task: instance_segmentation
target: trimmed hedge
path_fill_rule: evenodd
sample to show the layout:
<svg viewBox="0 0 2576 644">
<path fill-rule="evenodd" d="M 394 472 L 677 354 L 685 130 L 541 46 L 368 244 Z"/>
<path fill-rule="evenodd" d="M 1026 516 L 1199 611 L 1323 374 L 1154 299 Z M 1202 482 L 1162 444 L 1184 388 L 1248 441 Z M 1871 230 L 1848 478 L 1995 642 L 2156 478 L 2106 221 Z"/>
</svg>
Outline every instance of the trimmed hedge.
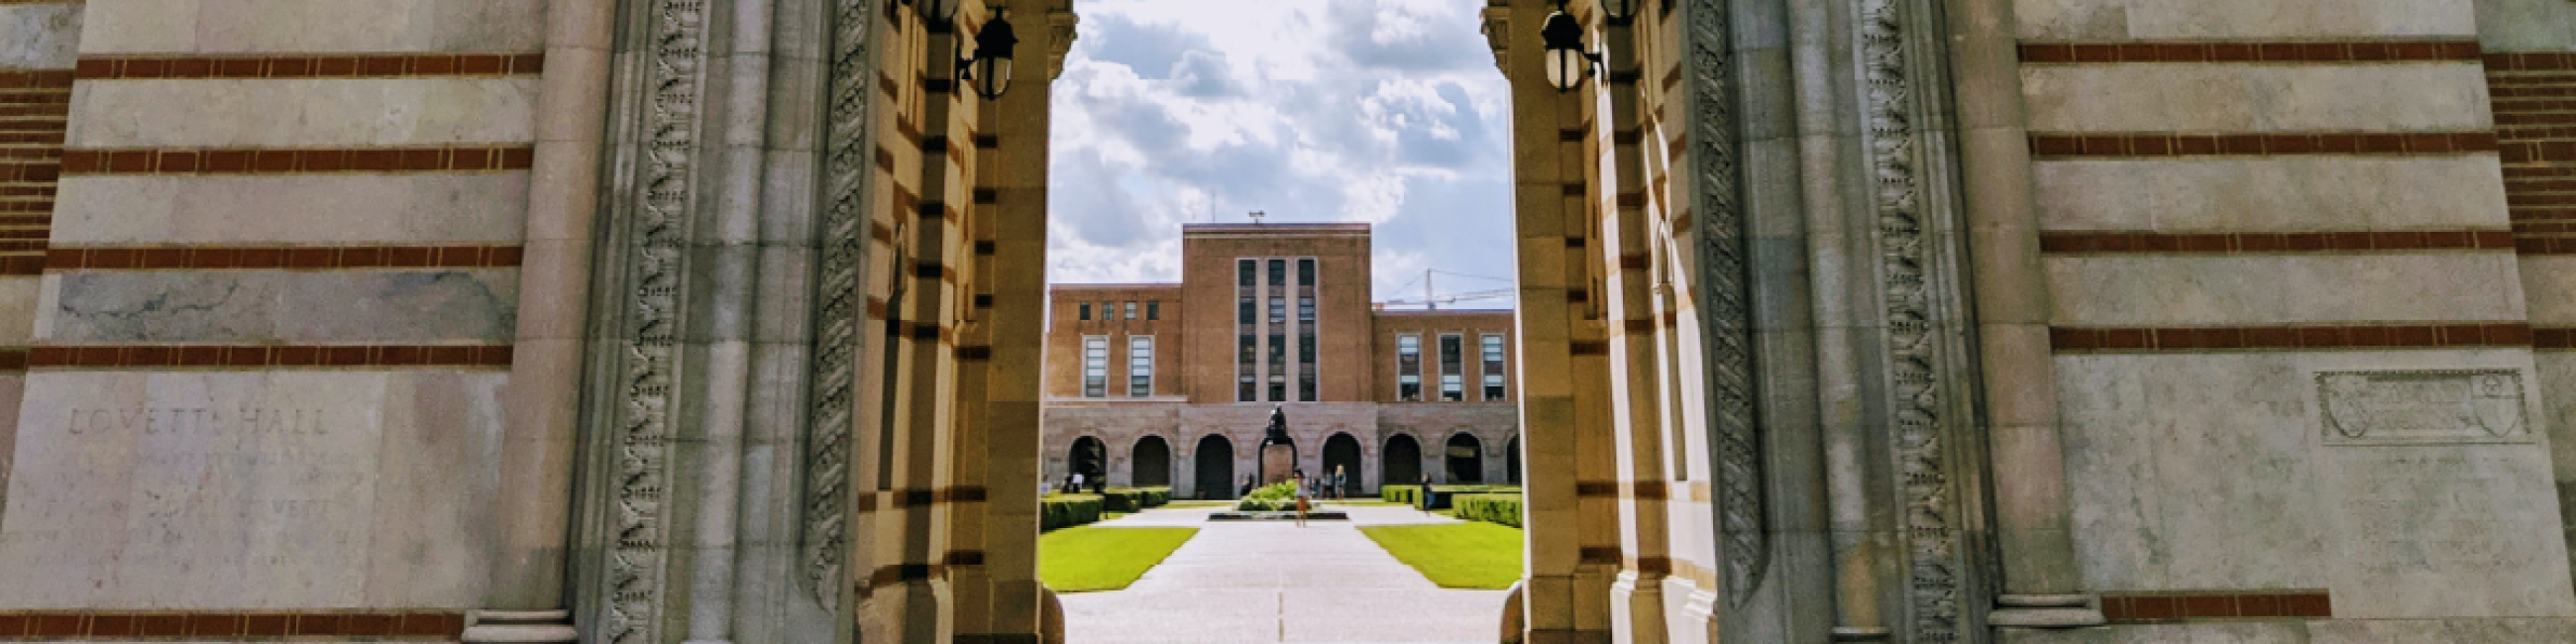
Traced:
<svg viewBox="0 0 2576 644">
<path fill-rule="evenodd" d="M 1392 503 L 1400 503 L 1416 506 L 1420 505 L 1418 498 L 1420 486 L 1416 485 L 1383 485 L 1380 487 L 1382 500 Z"/>
<path fill-rule="evenodd" d="M 1423 493 L 1418 485 L 1382 486 L 1382 498 L 1389 501 L 1405 503 L 1426 511 L 1453 508 L 1455 497 L 1468 494 L 1508 494 L 1517 496 L 1521 491 L 1520 486 L 1504 485 L 1432 485 L 1428 494 Z"/>
<path fill-rule="evenodd" d="M 1104 511 L 1129 513 L 1138 512 L 1144 509 L 1163 506 L 1170 501 L 1170 487 L 1157 487 L 1141 488 L 1106 488 L 1102 494 Z"/>
<path fill-rule="evenodd" d="M 1084 494 L 1051 494 L 1041 500 L 1041 532 L 1098 522 L 1101 518 L 1104 502 L 1103 496 Z"/>
<path fill-rule="evenodd" d="M 1462 494 L 1454 497 L 1455 515 L 1461 519 L 1487 522 L 1516 527 L 1523 527 L 1523 505 L 1521 495 L 1516 493 L 1506 494 L 1487 493 L 1483 494 Z"/>
</svg>

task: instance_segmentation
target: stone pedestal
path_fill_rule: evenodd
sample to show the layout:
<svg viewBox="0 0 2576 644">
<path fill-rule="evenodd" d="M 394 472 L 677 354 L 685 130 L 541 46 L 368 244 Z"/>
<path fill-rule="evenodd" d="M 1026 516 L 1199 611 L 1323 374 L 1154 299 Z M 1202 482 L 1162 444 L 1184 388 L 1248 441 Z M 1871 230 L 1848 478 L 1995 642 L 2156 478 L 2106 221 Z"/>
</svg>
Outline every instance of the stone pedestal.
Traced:
<svg viewBox="0 0 2576 644">
<path fill-rule="evenodd" d="M 1259 475 L 1262 486 L 1287 480 L 1296 467 L 1296 455 L 1294 446 L 1289 444 L 1272 443 L 1264 445 L 1261 449 L 1261 465 Z"/>
</svg>

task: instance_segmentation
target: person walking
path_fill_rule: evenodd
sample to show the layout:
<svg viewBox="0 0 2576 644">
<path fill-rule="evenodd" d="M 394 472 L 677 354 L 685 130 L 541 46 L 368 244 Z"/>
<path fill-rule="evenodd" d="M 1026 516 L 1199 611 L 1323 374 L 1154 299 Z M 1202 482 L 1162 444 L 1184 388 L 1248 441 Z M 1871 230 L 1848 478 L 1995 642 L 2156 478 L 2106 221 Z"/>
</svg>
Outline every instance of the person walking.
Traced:
<svg viewBox="0 0 2576 644">
<path fill-rule="evenodd" d="M 1305 527 L 1310 500 L 1310 489 L 1308 481 L 1303 480 L 1302 472 L 1294 476 L 1299 477 L 1294 486 L 1295 493 L 1296 523 L 1298 527 Z"/>
<path fill-rule="evenodd" d="M 1331 482 L 1333 498 L 1338 501 L 1346 500 L 1347 484 L 1344 466 L 1337 465 L 1332 475 Z"/>
</svg>

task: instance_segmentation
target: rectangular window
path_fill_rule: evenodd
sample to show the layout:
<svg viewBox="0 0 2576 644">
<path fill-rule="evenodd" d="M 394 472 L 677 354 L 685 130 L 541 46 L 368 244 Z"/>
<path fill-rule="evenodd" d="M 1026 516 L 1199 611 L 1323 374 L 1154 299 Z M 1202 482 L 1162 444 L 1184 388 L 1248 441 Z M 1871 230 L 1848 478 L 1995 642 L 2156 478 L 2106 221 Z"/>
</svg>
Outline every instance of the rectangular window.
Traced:
<svg viewBox="0 0 2576 644">
<path fill-rule="evenodd" d="M 1316 375 L 1310 371 L 1301 373 L 1300 380 L 1299 402 L 1313 402 L 1317 401 L 1316 385 L 1317 381 Z"/>
<path fill-rule="evenodd" d="M 1286 364 L 1286 355 L 1287 343 L 1283 334 L 1272 334 L 1268 336 L 1269 346 L 1269 364 L 1273 366 L 1273 372 L 1283 371 L 1282 367 Z"/>
<path fill-rule="evenodd" d="M 1316 285 L 1316 260 L 1312 258 L 1303 258 L 1298 261 L 1298 285 Z"/>
<path fill-rule="evenodd" d="M 1257 263 L 1252 259 L 1240 259 L 1238 263 L 1238 286 L 1256 286 Z"/>
<path fill-rule="evenodd" d="M 1482 364 L 1481 369 L 1485 400 L 1494 401 L 1505 400 L 1504 337 L 1498 334 L 1486 334 L 1481 337 Z"/>
<path fill-rule="evenodd" d="M 1286 300 L 1283 298 L 1269 298 L 1267 301 L 1267 307 L 1269 315 L 1269 320 L 1273 322 L 1284 322 L 1286 319 Z"/>
<path fill-rule="evenodd" d="M 1257 306 L 1255 298 L 1247 295 L 1239 298 L 1238 306 L 1239 324 L 1252 324 L 1257 322 Z"/>
<path fill-rule="evenodd" d="M 1092 305 L 1086 302 L 1078 304 L 1078 320 L 1088 321 L 1092 319 Z"/>
<path fill-rule="evenodd" d="M 1252 402 L 1256 401 L 1255 391 L 1256 383 L 1252 375 L 1247 374 L 1240 377 L 1238 391 L 1238 402 Z"/>
<path fill-rule="evenodd" d="M 1131 336 L 1130 341 L 1130 367 L 1128 372 L 1130 376 L 1130 397 L 1148 397 L 1152 395 L 1152 384 L 1154 369 L 1154 338 L 1150 336 Z"/>
<path fill-rule="evenodd" d="M 1300 296 L 1298 307 L 1298 319 L 1302 322 L 1314 322 L 1316 314 L 1316 305 L 1315 298 L 1311 296 Z"/>
<path fill-rule="evenodd" d="M 1137 319 L 1138 310 L 1137 303 L 1133 301 L 1123 302 L 1124 306 L 1124 319 L 1131 320 Z"/>
<path fill-rule="evenodd" d="M 1459 335 L 1446 334 L 1439 337 L 1440 382 L 1441 386 L 1440 396 L 1442 401 L 1463 401 L 1463 340 Z"/>
<path fill-rule="evenodd" d="M 1269 384 L 1269 390 L 1270 400 L 1275 402 L 1286 401 L 1286 391 L 1284 382 L 1274 379 Z"/>
<path fill-rule="evenodd" d="M 1284 286 L 1286 278 L 1286 264 L 1284 259 L 1270 259 L 1267 266 L 1269 277 L 1267 283 L 1271 286 Z"/>
<path fill-rule="evenodd" d="M 1311 367 L 1317 360 L 1317 350 L 1315 336 L 1311 334 L 1300 334 L 1298 348 L 1298 362 L 1302 365 Z"/>
<path fill-rule="evenodd" d="M 1106 380 L 1109 349 L 1107 336 L 1085 336 L 1083 340 L 1084 346 L 1084 397 L 1099 398 L 1106 396 Z"/>
<path fill-rule="evenodd" d="M 1399 401 L 1412 402 L 1421 400 L 1421 380 L 1420 339 L 1418 335 L 1407 334 L 1397 337 Z"/>
<path fill-rule="evenodd" d="M 1146 320 L 1159 320 L 1159 300 L 1149 300 L 1146 304 Z"/>
</svg>

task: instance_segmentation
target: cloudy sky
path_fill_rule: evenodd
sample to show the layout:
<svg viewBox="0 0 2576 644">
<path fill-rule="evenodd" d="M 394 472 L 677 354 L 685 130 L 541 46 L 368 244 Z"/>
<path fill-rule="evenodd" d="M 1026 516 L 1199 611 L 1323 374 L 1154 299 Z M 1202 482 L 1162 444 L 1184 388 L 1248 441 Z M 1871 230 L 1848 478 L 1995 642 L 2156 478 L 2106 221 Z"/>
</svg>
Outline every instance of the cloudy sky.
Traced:
<svg viewBox="0 0 2576 644">
<path fill-rule="evenodd" d="M 1375 299 L 1419 298 L 1425 268 L 1506 279 L 1512 275 L 1507 89 L 1479 32 L 1482 0 L 1082 0 L 1078 38 L 1054 93 L 1050 279 L 1059 282 L 1178 281 L 1181 223 L 1247 221 L 1246 212 L 1260 210 L 1269 222 L 1366 222 L 1374 224 Z M 1443 294 L 1510 287 L 1509 283 L 1442 275 L 1435 282 Z"/>
</svg>

